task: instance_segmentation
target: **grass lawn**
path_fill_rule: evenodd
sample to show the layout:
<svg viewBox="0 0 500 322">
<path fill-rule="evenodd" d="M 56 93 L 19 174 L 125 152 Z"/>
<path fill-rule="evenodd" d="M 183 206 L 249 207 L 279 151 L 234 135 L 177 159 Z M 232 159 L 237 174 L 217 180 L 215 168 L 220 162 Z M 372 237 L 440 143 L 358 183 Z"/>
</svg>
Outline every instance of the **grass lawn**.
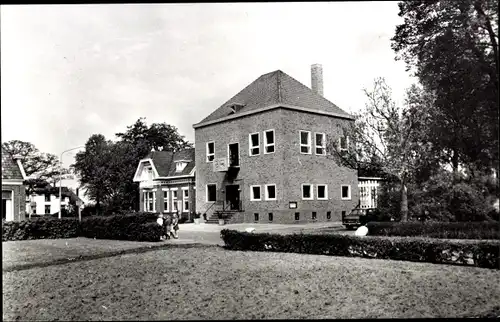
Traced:
<svg viewBox="0 0 500 322">
<path fill-rule="evenodd" d="M 500 301 L 500 270 L 397 261 L 298 254 L 230 251 L 215 247 L 179 249 L 175 248 L 32 269 L 3 273 L 3 320 L 133 320 L 226 319 L 399 318 L 438 317 L 455 317 L 480 314 L 493 309 Z"/>
</svg>

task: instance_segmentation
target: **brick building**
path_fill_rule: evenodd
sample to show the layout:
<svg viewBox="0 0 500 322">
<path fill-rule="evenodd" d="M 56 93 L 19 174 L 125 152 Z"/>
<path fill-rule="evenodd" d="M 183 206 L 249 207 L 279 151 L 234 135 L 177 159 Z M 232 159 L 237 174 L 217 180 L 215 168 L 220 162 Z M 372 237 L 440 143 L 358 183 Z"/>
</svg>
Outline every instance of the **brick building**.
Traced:
<svg viewBox="0 0 500 322">
<path fill-rule="evenodd" d="M 194 149 L 192 148 L 177 152 L 163 151 L 153 151 L 145 158 L 140 160 L 134 178 L 134 182 L 139 182 L 140 194 L 140 211 L 164 213 L 172 213 L 178 210 L 182 218 L 190 219 L 190 213 L 196 210 L 195 187 L 195 156 Z"/>
<path fill-rule="evenodd" d="M 269 73 L 261 76 L 200 122 L 193 125 L 195 130 L 197 210 L 213 218 L 216 211 L 224 211 L 231 215 L 229 222 L 285 223 L 341 220 L 342 212 L 348 212 L 359 203 L 357 171 L 339 166 L 327 156 L 326 145 L 333 140 L 343 148 L 349 148 L 349 139 L 343 135 L 343 126 L 353 121 L 353 117 L 322 96 L 323 88 L 321 65 L 313 65 L 311 69 L 312 90 L 280 70 Z"/>
<path fill-rule="evenodd" d="M 26 178 L 23 166 L 22 167 L 21 159 L 11 155 L 6 150 L 2 148 L 2 218 L 6 221 L 20 221 L 25 219 L 25 210 L 26 188 L 23 182 Z"/>
</svg>

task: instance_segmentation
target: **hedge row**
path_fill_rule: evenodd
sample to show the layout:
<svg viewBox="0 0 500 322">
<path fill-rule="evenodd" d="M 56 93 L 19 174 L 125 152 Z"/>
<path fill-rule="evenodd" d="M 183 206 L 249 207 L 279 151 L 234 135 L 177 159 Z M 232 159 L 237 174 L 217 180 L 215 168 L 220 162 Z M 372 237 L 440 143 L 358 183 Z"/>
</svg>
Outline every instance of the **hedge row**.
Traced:
<svg viewBox="0 0 500 322">
<path fill-rule="evenodd" d="M 82 219 L 81 226 L 81 236 L 90 238 L 105 239 L 127 240 L 144 241 L 158 241 L 163 233 L 163 228 L 156 223 L 157 214 L 153 213 L 132 213 L 134 214 L 106 216 L 94 216 Z"/>
<path fill-rule="evenodd" d="M 256 234 L 225 229 L 221 231 L 221 236 L 227 249 L 236 250 L 284 252 L 315 254 L 338 256 L 360 257 L 436 263 L 441 264 L 456 264 L 499 269 L 499 259 L 500 243 L 496 241 L 459 243 L 445 240 L 433 240 L 405 238 L 360 237 L 336 234 L 314 235 L 301 234 L 283 235 L 263 233 Z"/>
<path fill-rule="evenodd" d="M 36 239 L 47 239 L 72 238 L 80 236 L 91 238 L 142 241 L 159 241 L 160 237 L 163 233 L 163 228 L 156 223 L 157 214 L 151 213 L 134 213 L 126 215 L 96 216 L 84 218 L 79 223 L 78 219 L 66 218 L 58 219 L 51 216 L 41 217 L 33 217 L 32 219 L 18 222 L 3 222 L 2 233 L 2 241 Z"/>
<path fill-rule="evenodd" d="M 454 239 L 500 239 L 500 222 L 410 222 L 369 222 L 367 225 L 369 235 L 380 236 L 406 236 L 410 237 L 417 236 L 433 238 Z"/>
<path fill-rule="evenodd" d="M 64 218 L 60 220 L 36 218 L 38 219 L 15 222 L 3 222 L 2 226 L 2 241 L 17 240 L 40 239 L 71 238 L 79 236 L 80 226 L 78 220 Z"/>
</svg>

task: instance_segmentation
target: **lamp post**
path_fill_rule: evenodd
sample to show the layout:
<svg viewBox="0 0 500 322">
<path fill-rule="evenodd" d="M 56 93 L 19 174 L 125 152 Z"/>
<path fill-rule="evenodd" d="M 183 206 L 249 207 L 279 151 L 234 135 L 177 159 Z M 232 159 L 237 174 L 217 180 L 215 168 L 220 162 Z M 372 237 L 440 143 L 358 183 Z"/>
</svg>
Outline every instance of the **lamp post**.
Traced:
<svg viewBox="0 0 500 322">
<path fill-rule="evenodd" d="M 61 219 L 62 217 L 62 208 L 61 204 L 62 198 L 62 174 L 60 171 L 59 178 L 59 211 L 58 218 Z M 84 148 L 84 146 L 80 146 L 66 150 L 61 153 L 60 160 L 61 166 L 62 168 L 62 158 L 64 153 L 74 150 L 82 148 Z"/>
</svg>

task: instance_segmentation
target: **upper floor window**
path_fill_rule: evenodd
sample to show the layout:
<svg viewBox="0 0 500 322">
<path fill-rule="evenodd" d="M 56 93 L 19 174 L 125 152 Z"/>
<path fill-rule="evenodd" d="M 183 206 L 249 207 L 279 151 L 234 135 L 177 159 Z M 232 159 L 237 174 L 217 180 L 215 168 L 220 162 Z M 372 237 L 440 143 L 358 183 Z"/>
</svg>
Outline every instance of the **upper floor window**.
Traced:
<svg viewBox="0 0 500 322">
<path fill-rule="evenodd" d="M 318 155 L 326 155 L 326 135 L 323 133 L 315 133 L 315 153 Z"/>
<path fill-rule="evenodd" d="M 339 138 L 339 147 L 340 151 L 346 151 L 348 150 L 349 140 L 348 136 L 345 135 Z"/>
<path fill-rule="evenodd" d="M 184 162 L 180 161 L 182 162 L 176 162 L 176 172 L 180 172 L 183 171 L 187 164 L 188 163 Z"/>
<path fill-rule="evenodd" d="M 215 156 L 215 143 L 213 142 L 207 142 L 206 149 L 206 162 L 211 162 L 214 160 Z"/>
<path fill-rule="evenodd" d="M 275 151 L 275 134 L 274 130 L 269 130 L 264 132 L 264 152 L 265 154 L 274 153 Z"/>
<path fill-rule="evenodd" d="M 300 131 L 300 152 L 303 154 L 311 154 L 311 132 L 307 131 Z"/>
<path fill-rule="evenodd" d="M 51 195 L 49 194 L 45 194 L 45 200 L 46 202 L 50 202 L 51 198 Z"/>
<path fill-rule="evenodd" d="M 260 133 L 253 133 L 249 135 L 249 154 L 250 156 L 259 155 L 260 153 Z"/>
</svg>

